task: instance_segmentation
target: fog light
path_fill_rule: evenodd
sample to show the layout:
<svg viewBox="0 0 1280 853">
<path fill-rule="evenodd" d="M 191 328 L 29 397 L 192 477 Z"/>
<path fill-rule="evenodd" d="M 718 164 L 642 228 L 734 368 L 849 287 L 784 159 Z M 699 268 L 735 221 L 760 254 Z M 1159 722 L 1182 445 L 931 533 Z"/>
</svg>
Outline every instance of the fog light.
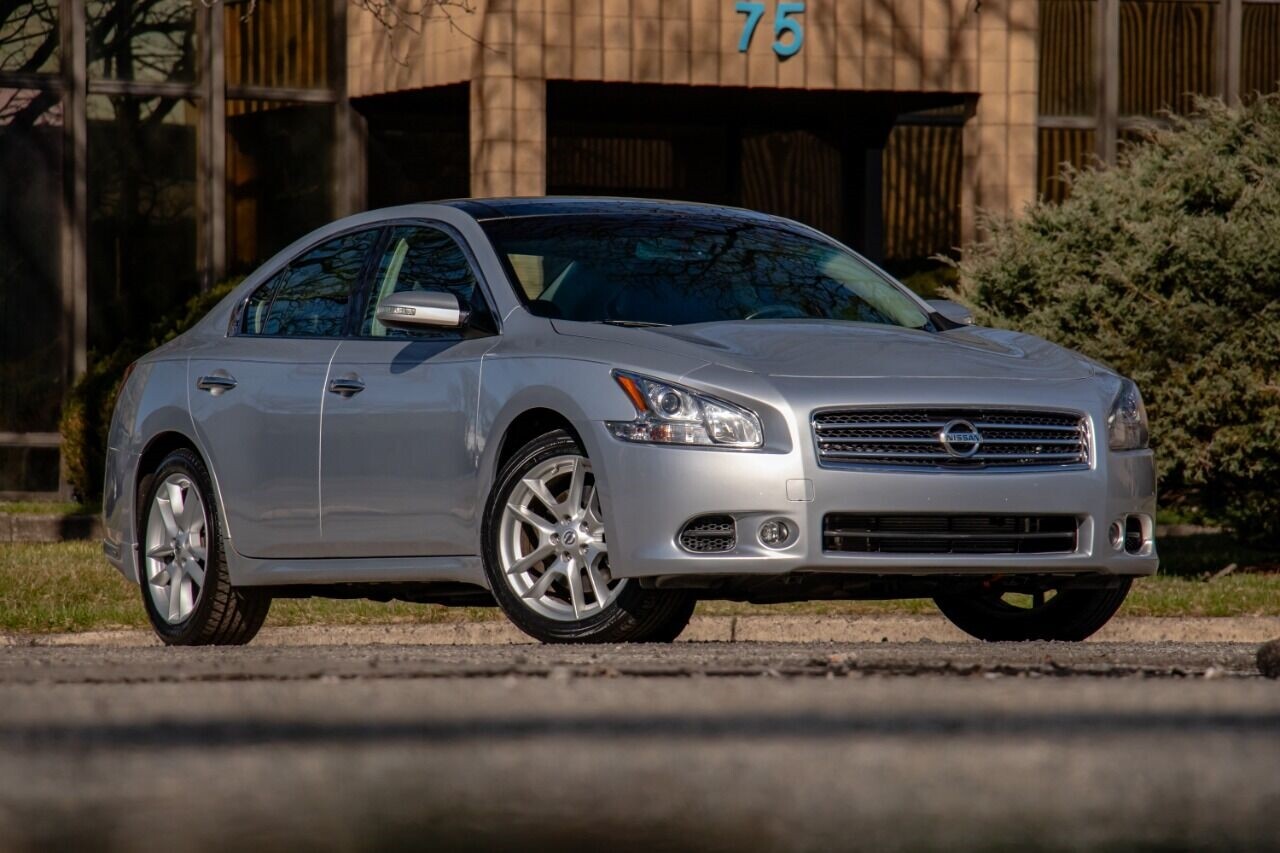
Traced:
<svg viewBox="0 0 1280 853">
<path fill-rule="evenodd" d="M 1114 550 L 1119 550 L 1122 548 L 1124 535 L 1124 525 L 1120 520 L 1116 520 L 1110 525 L 1109 534 L 1110 542 Z"/>
<path fill-rule="evenodd" d="M 763 523 L 759 530 L 759 540 L 768 547 L 778 547 L 786 543 L 790 536 L 789 526 L 782 520 L 771 520 Z"/>
<path fill-rule="evenodd" d="M 1131 555 L 1140 553 L 1145 543 L 1145 538 L 1141 516 L 1135 515 L 1129 515 L 1126 520 L 1124 536 L 1124 550 Z"/>
</svg>

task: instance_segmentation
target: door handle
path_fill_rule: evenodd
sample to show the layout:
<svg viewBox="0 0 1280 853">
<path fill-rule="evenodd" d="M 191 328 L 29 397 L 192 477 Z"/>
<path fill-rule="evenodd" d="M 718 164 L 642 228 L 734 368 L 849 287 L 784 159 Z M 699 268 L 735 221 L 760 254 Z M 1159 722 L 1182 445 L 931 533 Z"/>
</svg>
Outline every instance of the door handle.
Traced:
<svg viewBox="0 0 1280 853">
<path fill-rule="evenodd" d="M 365 383 L 358 377 L 354 375 L 345 376 L 333 379 L 329 382 L 328 388 L 329 392 L 337 394 L 345 398 L 349 398 L 365 389 Z"/>
<path fill-rule="evenodd" d="M 215 396 L 217 396 L 236 387 L 237 381 L 230 375 L 223 373 L 217 373 L 199 377 L 196 384 L 198 389 L 209 392 Z"/>
</svg>

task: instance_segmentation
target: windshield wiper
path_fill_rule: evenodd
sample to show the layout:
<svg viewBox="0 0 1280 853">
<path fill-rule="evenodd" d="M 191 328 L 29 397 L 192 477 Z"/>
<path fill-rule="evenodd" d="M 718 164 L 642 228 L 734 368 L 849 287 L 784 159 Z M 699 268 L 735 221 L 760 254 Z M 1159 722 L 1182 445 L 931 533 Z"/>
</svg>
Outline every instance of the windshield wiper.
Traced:
<svg viewBox="0 0 1280 853">
<path fill-rule="evenodd" d="M 672 324 L 666 323 L 617 319 L 604 319 L 597 322 L 609 325 L 624 327 L 646 328 L 653 327 L 668 327 Z"/>
</svg>

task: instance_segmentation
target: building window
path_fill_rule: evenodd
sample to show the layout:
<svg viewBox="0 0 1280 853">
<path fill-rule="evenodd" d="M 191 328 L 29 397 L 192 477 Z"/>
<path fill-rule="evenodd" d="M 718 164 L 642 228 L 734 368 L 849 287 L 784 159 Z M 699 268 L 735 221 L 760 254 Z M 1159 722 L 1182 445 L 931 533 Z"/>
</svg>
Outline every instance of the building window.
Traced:
<svg viewBox="0 0 1280 853">
<path fill-rule="evenodd" d="M 1039 188 L 1042 198 L 1061 201 L 1069 187 L 1059 179 L 1063 163 L 1079 168 L 1096 160 L 1112 163 L 1125 145 L 1144 138 L 1144 129 L 1161 123 L 1166 112 L 1180 113 L 1192 110 L 1197 96 L 1222 97 L 1231 103 L 1254 92 L 1273 92 L 1280 88 L 1280 0 L 1040 0 Z"/>
<path fill-rule="evenodd" d="M 332 0 L 260 0 L 252 15 L 245 15 L 245 5 L 226 3 L 224 12 L 225 30 L 226 81 L 230 87 L 327 88 L 330 84 L 329 55 L 328 43 Z"/>
<path fill-rule="evenodd" d="M 196 78 L 195 11 L 199 5 L 188 0 L 91 0 L 85 5 L 88 71 L 91 77 L 133 81 L 192 81 Z"/>
<path fill-rule="evenodd" d="M 198 290 L 197 221 L 197 106 L 191 101 L 177 98 L 91 95 L 88 102 L 89 153 L 88 164 L 88 232 L 89 349 L 108 353 L 126 339 L 145 340 L 149 328 L 162 317 L 175 311 Z"/>
<path fill-rule="evenodd" d="M 1249 97 L 1258 92 L 1273 92 L 1280 88 L 1280 3 L 1244 3 L 1242 7 L 1240 73 L 1240 93 L 1242 97 Z"/>
<path fill-rule="evenodd" d="M 197 291 L 233 271 L 246 271 L 297 237 L 333 218 L 338 198 L 346 208 L 360 203 L 331 165 L 339 141 L 345 144 L 353 124 L 344 116 L 345 53 L 333 53 L 333 34 L 346 32 L 346 3 L 341 0 L 271 0 L 208 2 L 184 0 L 0 0 L 0 343 L 0 494 L 59 490 L 58 420 L 68 380 L 128 339 L 144 345 L 152 327 Z M 209 143 L 225 133 L 225 145 Z"/>
<path fill-rule="evenodd" d="M 1099 5 L 1093 0 L 1041 0 L 1039 114 L 1043 116 L 1092 116 L 1096 113 L 1097 93 L 1094 75 L 1096 18 Z"/>
<path fill-rule="evenodd" d="M 1070 187 L 1063 173 L 1068 166 L 1078 170 L 1096 160 L 1096 132 L 1093 128 L 1039 127 L 1038 134 L 1039 165 L 1038 170 L 1038 185 L 1041 196 L 1047 200 L 1060 202 L 1067 197 Z"/>
<path fill-rule="evenodd" d="M 935 122 L 926 124 L 926 114 L 903 117 L 889 134 L 883 157 L 883 193 L 884 263 L 898 274 L 906 275 L 938 264 L 931 259 L 937 255 L 952 254 L 960 242 L 960 194 L 962 167 L 964 110 L 960 108 L 934 115 Z"/>
<path fill-rule="evenodd" d="M 61 35 L 58 0 L 0 3 L 0 492 L 15 494 L 52 492 L 60 488 L 59 457 L 56 432 L 66 377 L 68 330 L 62 276 L 64 117 L 60 89 Z"/>
<path fill-rule="evenodd" d="M 0 259 L 0 399 L 0 432 L 50 432 L 56 430 L 63 387 L 64 342 L 60 277 L 60 209 L 62 174 L 62 109 L 57 95 L 41 90 L 0 88 Z"/>
<path fill-rule="evenodd" d="M 41 73 L 58 71 L 61 53 L 58 23 L 58 0 L 34 0 L 34 2 L 0 3 L 0 72 Z"/>
<path fill-rule="evenodd" d="M 1069 192 L 1069 184 L 1061 178 L 1065 166 L 1080 169 L 1094 160 L 1095 155 L 1098 115 L 1098 92 L 1096 76 L 1098 46 L 1097 39 L 1100 5 L 1096 0 L 1041 0 L 1038 132 L 1038 192 L 1041 197 L 1053 201 L 1062 201 Z"/>
<path fill-rule="evenodd" d="M 1219 93 L 1219 82 L 1215 73 L 1217 45 L 1216 19 L 1217 3 L 1182 0 L 1122 0 L 1120 7 L 1119 111 L 1121 116 L 1153 116 L 1164 110 L 1186 112 L 1192 107 L 1196 95 L 1210 96 Z"/>
<path fill-rule="evenodd" d="M 823 136 L 807 130 L 781 130 L 753 131 L 743 132 L 741 152 L 741 203 L 744 207 L 798 220 L 829 234 L 840 234 L 844 222 L 843 161 L 841 147 Z"/>
<path fill-rule="evenodd" d="M 227 101 L 227 167 L 226 171 L 227 255 L 231 272 L 247 272 L 295 239 L 332 219 L 331 165 L 333 148 L 332 105 L 265 101 Z"/>
</svg>

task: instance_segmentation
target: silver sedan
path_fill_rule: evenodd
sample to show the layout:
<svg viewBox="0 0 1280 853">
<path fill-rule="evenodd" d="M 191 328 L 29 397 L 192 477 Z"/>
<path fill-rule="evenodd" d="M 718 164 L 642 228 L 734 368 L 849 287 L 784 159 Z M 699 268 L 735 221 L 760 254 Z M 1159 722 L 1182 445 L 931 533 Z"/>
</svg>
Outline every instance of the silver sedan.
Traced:
<svg viewBox="0 0 1280 853">
<path fill-rule="evenodd" d="M 959 305 L 923 301 L 849 249 L 804 225 L 747 211 L 695 205 L 604 199 L 507 199 L 415 205 L 360 214 L 308 234 L 261 267 L 192 329 L 129 367 L 110 430 L 104 505 L 107 557 L 135 584 L 158 635 L 171 644 L 243 643 L 255 636 L 274 597 L 329 596 L 497 606 L 533 638 L 563 642 L 670 641 L 682 631 L 700 598 L 748 601 L 928 597 L 960 628 L 985 640 L 1084 639 L 1116 613 L 1134 577 L 1155 573 L 1155 475 L 1142 399 L 1134 383 L 1095 362 L 1024 333 L 975 327 Z"/>
</svg>

